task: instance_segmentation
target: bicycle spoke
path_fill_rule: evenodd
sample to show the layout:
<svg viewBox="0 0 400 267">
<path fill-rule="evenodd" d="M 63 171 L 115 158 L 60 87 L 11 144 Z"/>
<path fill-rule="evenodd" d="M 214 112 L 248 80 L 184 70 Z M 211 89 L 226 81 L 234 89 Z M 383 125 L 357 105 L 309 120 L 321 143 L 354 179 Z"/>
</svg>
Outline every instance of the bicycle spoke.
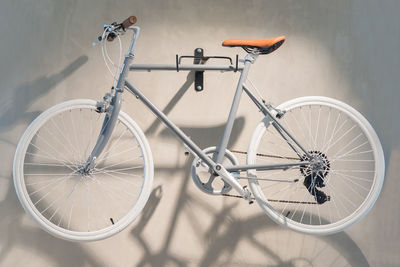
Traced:
<svg viewBox="0 0 400 267">
<path fill-rule="evenodd" d="M 63 162 L 59 160 L 55 156 L 50 154 L 47 152 L 42 150 L 38 147 L 32 143 L 30 143 L 30 145 L 37 149 L 37 150 L 46 154 L 49 158 L 49 159 L 53 159 L 57 161 L 58 163 L 63 164 Z M 61 159 L 66 161 L 68 165 L 77 165 L 71 162 L 72 161 L 67 160 L 64 158 Z M 38 156 L 36 153 L 35 156 Z M 68 167 L 67 165 L 64 166 Z"/>
<path fill-rule="evenodd" d="M 340 126 L 338 130 L 336 129 L 341 116 L 341 112 L 339 112 L 338 116 L 336 118 L 335 124 L 333 128 L 332 133 L 330 137 L 326 143 L 326 146 L 324 143 L 322 149 L 320 150 L 326 151 L 326 147 L 329 147 L 336 133 L 336 132 L 340 130 L 342 126 L 344 126 L 347 121 L 346 119 L 343 124 Z"/>
<path fill-rule="evenodd" d="M 315 140 L 314 144 L 315 144 L 314 150 L 318 149 L 317 148 L 317 140 L 319 127 L 320 121 L 321 110 L 321 106 L 320 105 L 318 112 L 317 124 L 316 129 L 315 136 Z"/>
<path fill-rule="evenodd" d="M 71 176 L 66 176 L 66 178 L 64 179 L 55 186 L 48 191 L 47 193 L 34 203 L 34 205 L 38 204 L 39 202 L 52 192 L 62 184 L 61 182 L 67 180 L 71 178 Z M 42 187 L 41 191 L 43 189 Z M 34 194 L 29 194 L 32 195 Z M 38 192 L 37 190 L 36 192 Z"/>
<path fill-rule="evenodd" d="M 294 123 L 295 122 L 297 129 L 301 132 L 303 137 L 304 137 L 304 141 L 307 142 L 307 146 L 310 147 L 311 147 L 311 144 L 308 139 L 306 135 L 306 131 L 305 131 L 304 127 L 300 127 L 299 122 L 298 123 L 299 119 L 300 118 L 293 118 L 293 119 Z M 294 117 L 293 113 L 292 112 L 291 110 L 290 114 Z M 286 123 L 287 126 L 291 125 L 289 124 L 291 123 Z M 294 131 L 293 132 L 294 134 Z"/>
<path fill-rule="evenodd" d="M 362 136 L 362 133 L 361 133 L 358 135 L 349 142 L 348 141 L 347 145 L 342 147 L 333 157 L 335 157 L 339 154 L 350 145 L 355 141 L 361 136 Z"/>
<path fill-rule="evenodd" d="M 98 165 L 106 160 L 109 160 L 111 158 L 115 158 L 117 156 L 121 156 L 119 155 L 124 154 L 128 152 L 136 150 L 139 147 L 133 147 L 135 148 L 131 148 L 117 153 L 112 155 L 113 156 L 110 156 L 106 158 L 103 157 L 100 161 L 96 162 L 98 163 L 94 165 L 96 166 L 94 167 L 98 166 Z M 139 158 L 142 156 L 139 156 L 135 158 Z"/>
<path fill-rule="evenodd" d="M 37 190 L 33 192 L 29 193 L 29 195 L 33 195 L 37 193 L 58 181 L 59 181 L 60 179 L 56 179 L 55 181 L 42 187 Z M 71 175 L 75 172 L 73 172 L 69 174 L 63 174 L 63 177 L 60 177 L 64 179 L 61 179 L 62 180 L 64 180 L 74 175 Z"/>
<path fill-rule="evenodd" d="M 319 226 L 323 229 L 329 229 L 332 224 L 344 225 L 349 224 L 344 218 L 353 217 L 358 211 L 358 207 L 364 205 L 375 179 L 375 164 L 376 160 L 374 150 L 362 124 L 353 116 L 349 116 L 349 111 L 344 108 L 339 109 L 332 105 L 320 104 L 313 101 L 309 104 L 283 108 L 286 112 L 282 120 L 282 124 L 293 136 L 306 149 L 313 159 L 314 164 L 308 164 L 303 154 L 299 160 L 305 162 L 304 166 L 301 165 L 289 172 L 280 170 L 261 175 L 260 171 L 256 171 L 256 177 L 249 178 L 249 182 L 253 182 L 263 194 L 258 197 L 266 200 L 265 209 L 269 215 L 278 214 L 280 218 L 286 217 L 288 221 L 281 219 L 290 225 L 296 222 L 296 228 L 308 225 L 305 232 L 312 232 L 313 226 Z M 280 161 L 295 160 L 285 146 L 286 140 L 280 136 L 267 125 L 265 130 L 259 132 L 259 136 L 255 137 L 257 148 L 253 155 L 267 155 L 253 158 L 258 162 L 270 162 L 275 165 Z"/>
<path fill-rule="evenodd" d="M 352 176 L 341 173 L 340 172 L 332 171 L 333 174 L 340 176 L 345 179 L 350 181 L 355 185 L 356 185 L 369 193 L 370 189 L 366 188 L 360 184 L 354 181 L 355 176 Z M 372 181 L 368 179 L 361 179 L 365 182 L 372 183 Z M 362 180 L 358 177 L 355 177 L 359 180 Z"/>
<path fill-rule="evenodd" d="M 60 130 L 57 124 L 55 123 L 53 117 L 50 121 L 55 127 L 58 132 L 58 134 L 62 136 L 65 141 L 69 144 L 70 149 L 74 151 L 72 154 L 74 158 L 75 162 L 76 160 L 76 158 L 74 156 L 75 153 L 78 153 L 75 148 L 72 144 L 71 140 L 70 139 L 66 137 L 65 133 L 64 133 L 65 131 Z M 61 142 L 63 146 L 65 149 L 65 151 L 69 151 L 68 147 L 62 142 Z M 56 136 L 58 135 L 51 134 L 51 136 Z M 47 126 L 46 129 L 48 128 Z"/>
<path fill-rule="evenodd" d="M 139 170 L 137 169 L 144 167 L 142 166 L 138 167 L 125 168 L 113 170 L 101 171 L 97 171 L 95 168 L 93 174 L 103 173 L 112 173 L 125 175 L 129 175 L 134 177 L 143 178 L 143 176 L 141 175 L 137 175 L 129 173 L 123 172 L 120 171 L 129 170 Z"/>
<path fill-rule="evenodd" d="M 72 117 L 72 111 L 71 109 L 69 113 L 70 115 L 70 119 L 72 127 L 73 133 L 74 138 L 76 143 L 76 147 L 81 147 L 81 145 L 79 144 L 77 135 L 76 130 L 75 122 L 73 118 Z M 82 159 L 82 157 L 81 153 L 78 148 L 77 152 L 78 150 L 78 158 Z"/>
<path fill-rule="evenodd" d="M 68 193 L 65 199 L 62 204 L 63 205 L 59 205 L 55 211 L 53 213 L 49 219 L 50 222 L 51 220 L 55 215 L 60 208 L 65 204 L 66 204 L 69 199 L 73 194 L 75 191 L 77 185 L 81 179 L 77 179 L 70 193 Z M 64 216 L 65 212 L 65 210 L 59 221 L 58 226 L 59 226 Z"/>
<path fill-rule="evenodd" d="M 129 158 L 127 159 L 111 165 L 106 166 L 108 167 L 99 168 L 93 167 L 98 171 L 106 171 L 113 167 L 121 165 L 128 162 L 132 160 L 132 158 Z M 142 166 L 135 166 L 139 168 Z M 137 158 L 139 158 L 138 156 Z"/>
<path fill-rule="evenodd" d="M 71 146 L 72 157 L 73 157 L 75 161 L 77 161 L 76 158 L 78 154 L 78 153 L 71 139 L 72 138 L 66 137 L 70 146 Z M 66 133 L 70 132 L 70 127 L 67 127 L 65 123 L 64 117 L 60 113 L 61 121 L 60 119 L 63 129 L 62 133 L 63 132 Z M 67 110 L 66 112 L 68 112 Z"/>
<path fill-rule="evenodd" d="M 346 154 L 350 152 L 348 152 L 340 156 L 332 158 L 331 161 L 332 162 L 333 162 L 338 159 L 341 159 L 351 157 L 357 155 L 361 155 L 369 153 L 369 154 L 373 153 L 373 150 L 368 150 L 366 151 L 361 151 L 361 152 Z M 366 142 L 362 144 L 357 147 L 353 148 L 351 152 L 368 143 Z"/>
</svg>

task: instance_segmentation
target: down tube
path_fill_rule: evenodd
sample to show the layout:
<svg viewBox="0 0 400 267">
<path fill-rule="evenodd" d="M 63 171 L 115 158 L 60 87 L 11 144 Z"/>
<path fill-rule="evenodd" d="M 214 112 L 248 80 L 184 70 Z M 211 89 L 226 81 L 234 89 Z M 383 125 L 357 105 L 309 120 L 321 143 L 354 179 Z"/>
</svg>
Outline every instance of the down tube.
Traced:
<svg viewBox="0 0 400 267">
<path fill-rule="evenodd" d="M 171 121 L 170 121 L 166 115 L 150 102 L 150 100 L 145 97 L 141 92 L 141 91 L 136 88 L 130 83 L 126 79 L 125 84 L 129 91 L 133 94 L 145 104 L 155 115 L 158 118 L 169 128 L 177 135 L 179 139 L 187 145 L 190 149 L 192 151 L 204 162 L 211 168 L 214 169 L 216 163 L 209 158 L 184 132 Z"/>
</svg>

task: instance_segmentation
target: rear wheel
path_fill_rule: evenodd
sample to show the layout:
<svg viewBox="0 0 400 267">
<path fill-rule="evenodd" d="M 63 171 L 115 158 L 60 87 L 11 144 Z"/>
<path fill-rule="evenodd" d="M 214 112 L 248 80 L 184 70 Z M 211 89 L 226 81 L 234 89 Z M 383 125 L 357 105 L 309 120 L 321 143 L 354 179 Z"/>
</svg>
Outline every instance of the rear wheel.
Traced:
<svg viewBox="0 0 400 267">
<path fill-rule="evenodd" d="M 307 155 L 302 151 L 298 154 L 292 149 L 267 117 L 257 127 L 253 135 L 249 146 L 247 160 L 248 164 L 260 164 L 298 162 L 305 161 L 304 165 L 290 168 L 286 170 L 260 171 L 251 170 L 248 172 L 250 187 L 258 203 L 268 216 L 278 223 L 284 225 L 293 230 L 311 234 L 331 234 L 343 230 L 361 219 L 370 209 L 374 204 L 380 192 L 384 179 L 384 156 L 380 142 L 375 132 L 367 120 L 356 110 L 340 101 L 324 97 L 304 97 L 291 100 L 277 107 L 287 112 L 279 122 L 288 130 L 313 158 L 317 164 L 310 166 Z"/>
<path fill-rule="evenodd" d="M 114 130 L 107 144 L 102 153 L 96 161 L 93 169 L 89 171 L 83 170 L 87 160 L 97 140 L 104 118 L 104 113 L 96 113 L 96 101 L 82 99 L 65 102 L 48 109 L 32 122 L 27 129 L 19 142 L 14 159 L 13 175 L 15 187 L 20 201 L 26 212 L 45 230 L 57 237 L 74 241 L 91 241 L 106 238 L 121 231 L 135 219 L 143 208 L 149 196 L 153 178 L 153 164 L 150 148 L 142 131 L 128 115 L 121 111 Z"/>
</svg>

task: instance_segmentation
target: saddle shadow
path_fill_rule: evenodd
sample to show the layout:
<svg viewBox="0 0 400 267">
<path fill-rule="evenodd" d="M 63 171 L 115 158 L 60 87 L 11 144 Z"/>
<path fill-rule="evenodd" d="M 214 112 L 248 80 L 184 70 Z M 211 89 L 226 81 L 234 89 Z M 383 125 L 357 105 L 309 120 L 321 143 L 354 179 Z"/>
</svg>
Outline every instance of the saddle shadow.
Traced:
<svg viewBox="0 0 400 267">
<path fill-rule="evenodd" d="M 163 110 L 161 111 L 166 115 L 168 115 L 179 101 L 194 82 L 194 71 L 190 71 L 187 76 L 186 80 L 178 91 Z M 145 132 L 145 135 L 151 135 L 155 133 L 161 123 L 161 121 L 156 118 L 154 121 Z"/>
<path fill-rule="evenodd" d="M 222 138 L 225 128 L 225 124 L 221 124 L 216 126 L 208 127 L 195 127 L 197 126 L 190 127 L 186 126 L 178 127 L 187 135 L 200 147 L 204 147 L 214 146 L 222 140 L 216 139 L 217 136 Z M 245 117 L 239 117 L 235 119 L 231 134 L 230 139 L 228 146 L 236 143 L 239 137 L 242 130 L 245 126 Z M 176 136 L 167 128 L 162 130 L 160 134 L 162 137 L 171 138 Z"/>
</svg>

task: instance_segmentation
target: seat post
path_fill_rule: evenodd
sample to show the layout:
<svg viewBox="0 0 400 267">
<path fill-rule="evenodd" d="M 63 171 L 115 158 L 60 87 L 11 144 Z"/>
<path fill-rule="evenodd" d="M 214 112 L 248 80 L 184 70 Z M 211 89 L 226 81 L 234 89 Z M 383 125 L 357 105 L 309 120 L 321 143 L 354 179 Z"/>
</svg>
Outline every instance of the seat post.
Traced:
<svg viewBox="0 0 400 267">
<path fill-rule="evenodd" d="M 252 63 L 254 63 L 258 55 L 249 53 L 245 58 L 244 68 L 239 79 L 235 94 L 233 101 L 228 118 L 225 128 L 221 143 L 218 149 L 218 154 L 217 158 L 216 163 L 222 163 L 231 133 L 236 116 L 241 97 L 243 90 L 243 85 L 247 78 L 250 67 Z"/>
</svg>

